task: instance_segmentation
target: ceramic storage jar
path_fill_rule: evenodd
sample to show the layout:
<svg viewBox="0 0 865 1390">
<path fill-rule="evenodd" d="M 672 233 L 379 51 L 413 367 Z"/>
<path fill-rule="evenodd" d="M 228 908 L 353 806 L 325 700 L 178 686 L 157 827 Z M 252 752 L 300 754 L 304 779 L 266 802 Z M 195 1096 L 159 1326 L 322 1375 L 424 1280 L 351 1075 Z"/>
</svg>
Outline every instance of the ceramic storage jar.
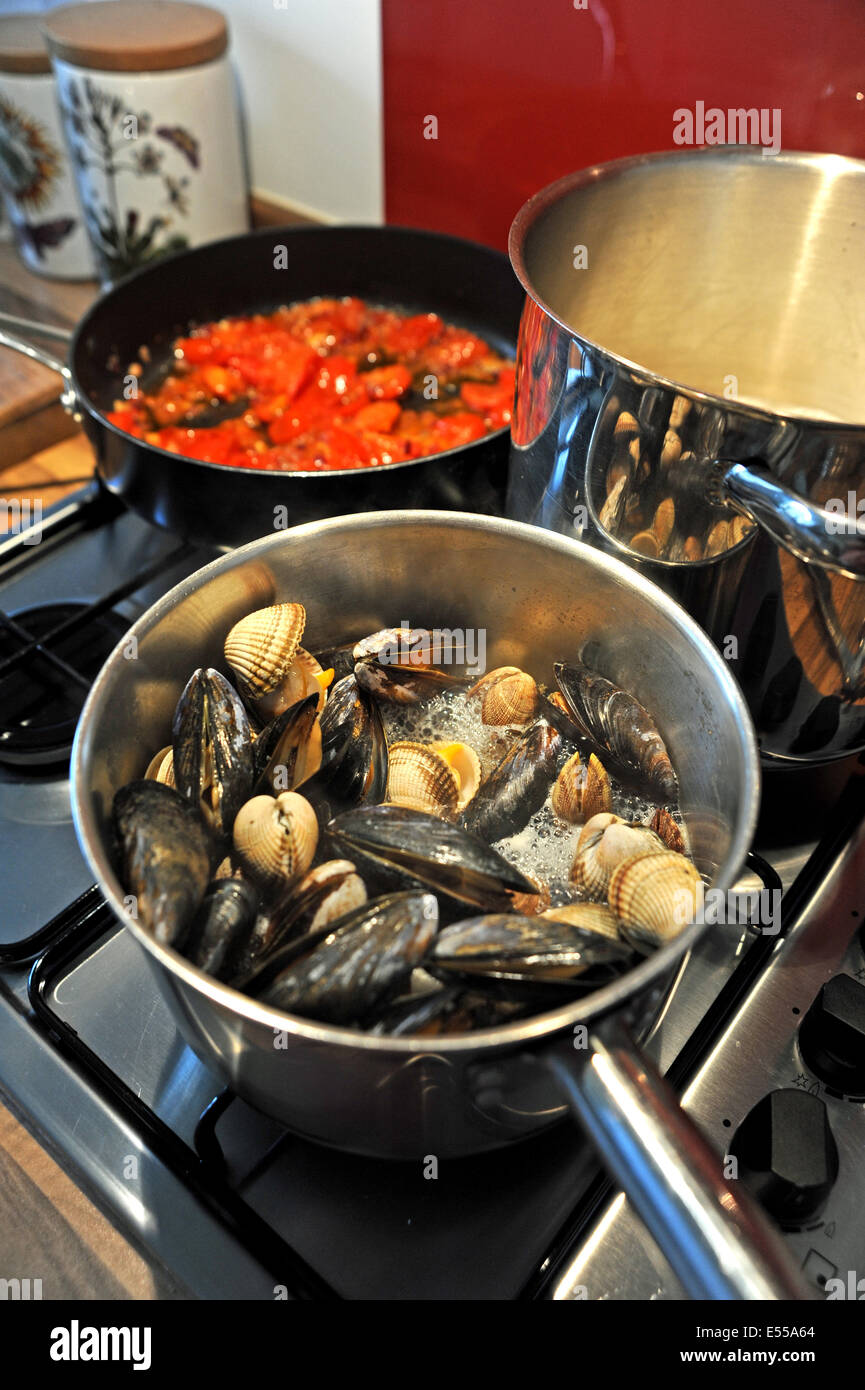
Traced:
<svg viewBox="0 0 865 1390">
<path fill-rule="evenodd" d="M 89 234 L 103 282 L 113 281 L 162 255 L 243 232 L 248 229 L 248 195 L 234 75 L 227 56 L 228 34 L 225 17 L 207 6 L 170 0 L 102 0 L 62 7 L 43 16 L 43 26 L 54 67 L 67 142 L 72 155 Z"/>
<path fill-rule="evenodd" d="M 19 253 L 29 268 L 45 276 L 76 279 L 94 276 L 92 256 L 61 127 L 50 57 L 40 29 L 39 15 L 13 14 L 0 17 L 0 193 Z"/>
</svg>

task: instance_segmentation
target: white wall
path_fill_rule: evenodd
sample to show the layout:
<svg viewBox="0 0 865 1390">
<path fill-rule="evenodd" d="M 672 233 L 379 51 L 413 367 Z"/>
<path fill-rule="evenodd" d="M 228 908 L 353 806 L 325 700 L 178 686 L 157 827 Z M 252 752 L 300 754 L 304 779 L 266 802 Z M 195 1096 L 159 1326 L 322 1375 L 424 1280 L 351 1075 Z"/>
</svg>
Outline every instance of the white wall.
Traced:
<svg viewBox="0 0 865 1390">
<path fill-rule="evenodd" d="M 253 190 L 288 202 L 300 210 L 337 221 L 379 222 L 383 219 L 383 174 L 380 0 L 213 0 L 229 20 L 232 51 L 243 94 Z"/>
</svg>

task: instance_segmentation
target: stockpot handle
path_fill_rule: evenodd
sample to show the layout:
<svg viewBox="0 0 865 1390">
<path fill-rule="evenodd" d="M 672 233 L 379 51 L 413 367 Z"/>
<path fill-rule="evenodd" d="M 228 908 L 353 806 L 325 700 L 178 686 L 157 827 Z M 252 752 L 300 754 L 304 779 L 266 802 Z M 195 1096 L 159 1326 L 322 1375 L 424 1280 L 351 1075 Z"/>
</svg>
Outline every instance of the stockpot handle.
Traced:
<svg viewBox="0 0 865 1390">
<path fill-rule="evenodd" d="M 63 406 L 69 413 L 76 413 L 80 407 L 72 382 L 71 372 L 68 365 L 55 356 L 8 329 L 20 328 L 37 335 L 58 339 L 68 343 L 71 339 L 71 330 L 41 323 L 5 313 L 0 313 L 0 346 L 6 347 L 32 359 L 61 376 L 63 383 L 60 399 Z"/>
<path fill-rule="evenodd" d="M 782 1240 L 741 1183 L 729 1183 L 722 1175 L 722 1162 L 679 1105 L 671 1089 L 636 1048 L 619 1018 L 613 1015 L 597 1025 L 585 1048 L 567 1047 L 550 1053 L 546 1060 L 561 1085 L 574 1112 L 691 1297 L 714 1300 L 798 1300 L 815 1298 Z"/>
<path fill-rule="evenodd" d="M 780 545 L 805 562 L 815 563 L 851 579 L 865 579 L 865 518 L 860 526 L 857 519 L 826 510 L 778 481 L 765 463 L 757 458 L 742 462 L 717 460 L 714 465 L 717 471 L 721 496 L 758 524 Z"/>
</svg>

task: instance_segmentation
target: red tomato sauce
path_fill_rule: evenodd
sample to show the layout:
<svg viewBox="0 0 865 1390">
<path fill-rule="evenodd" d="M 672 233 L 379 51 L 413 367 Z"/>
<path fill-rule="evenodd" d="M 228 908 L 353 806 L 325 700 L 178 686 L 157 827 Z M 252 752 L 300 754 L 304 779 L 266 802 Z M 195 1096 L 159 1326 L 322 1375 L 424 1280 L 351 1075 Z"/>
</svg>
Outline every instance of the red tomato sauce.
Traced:
<svg viewBox="0 0 865 1390">
<path fill-rule="evenodd" d="M 227 319 L 200 327 L 174 343 L 171 371 L 155 388 L 116 402 L 107 419 L 125 432 L 176 454 L 222 465 L 280 471 L 306 471 L 372 467 L 426 456 L 464 445 L 510 423 L 514 389 L 514 366 L 476 335 L 447 323 L 435 314 L 406 315 L 352 298 L 338 300 L 322 298 L 278 309 L 274 314 Z M 142 369 L 137 363 L 129 371 L 140 377 Z"/>
</svg>

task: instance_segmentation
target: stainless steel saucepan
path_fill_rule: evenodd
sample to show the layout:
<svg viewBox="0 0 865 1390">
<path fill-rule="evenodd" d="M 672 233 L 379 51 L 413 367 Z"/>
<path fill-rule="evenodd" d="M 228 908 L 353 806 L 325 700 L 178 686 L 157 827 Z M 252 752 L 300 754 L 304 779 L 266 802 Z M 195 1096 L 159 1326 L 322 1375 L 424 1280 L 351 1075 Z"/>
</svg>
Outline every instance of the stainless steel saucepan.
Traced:
<svg viewBox="0 0 865 1390">
<path fill-rule="evenodd" d="M 488 666 L 516 662 L 549 680 L 553 660 L 571 658 L 592 639 L 604 670 L 655 712 L 680 778 L 681 804 L 697 863 L 714 885 L 726 890 L 735 880 L 752 836 L 758 800 L 758 762 L 751 725 L 735 682 L 706 636 L 670 598 L 603 553 L 527 526 L 459 513 L 374 514 L 314 523 L 257 541 L 210 564 L 166 595 L 131 629 L 138 647 L 118 646 L 93 686 L 78 728 L 72 766 L 73 809 L 81 843 L 103 893 L 145 953 L 186 1041 L 236 1092 L 301 1135 L 351 1151 L 391 1158 L 454 1157 L 518 1141 L 576 1110 L 689 1287 L 701 1297 L 806 1297 L 780 1243 L 738 1185 L 722 1178 L 722 1158 L 703 1141 L 628 1037 L 644 1035 L 688 948 L 706 928 L 698 923 L 617 981 L 582 1001 L 524 1021 L 459 1037 L 390 1039 L 283 1015 L 217 982 L 156 941 L 126 913 L 111 848 L 110 811 L 116 789 L 142 773 L 154 749 L 164 745 L 177 697 L 195 666 L 224 667 L 223 638 L 236 620 L 258 607 L 289 599 L 304 603 L 311 646 L 363 635 L 404 618 L 434 626 L 485 629 Z M 577 1025 L 586 1025 L 592 1046 L 581 1048 Z"/>
<path fill-rule="evenodd" d="M 829 155 L 781 154 L 733 147 L 627 158 L 580 171 L 539 192 L 520 211 L 511 230 L 510 257 L 527 295 L 521 327 L 507 514 L 605 547 L 675 596 L 716 640 L 743 687 L 767 761 L 826 761 L 865 745 L 865 163 Z"/>
</svg>

